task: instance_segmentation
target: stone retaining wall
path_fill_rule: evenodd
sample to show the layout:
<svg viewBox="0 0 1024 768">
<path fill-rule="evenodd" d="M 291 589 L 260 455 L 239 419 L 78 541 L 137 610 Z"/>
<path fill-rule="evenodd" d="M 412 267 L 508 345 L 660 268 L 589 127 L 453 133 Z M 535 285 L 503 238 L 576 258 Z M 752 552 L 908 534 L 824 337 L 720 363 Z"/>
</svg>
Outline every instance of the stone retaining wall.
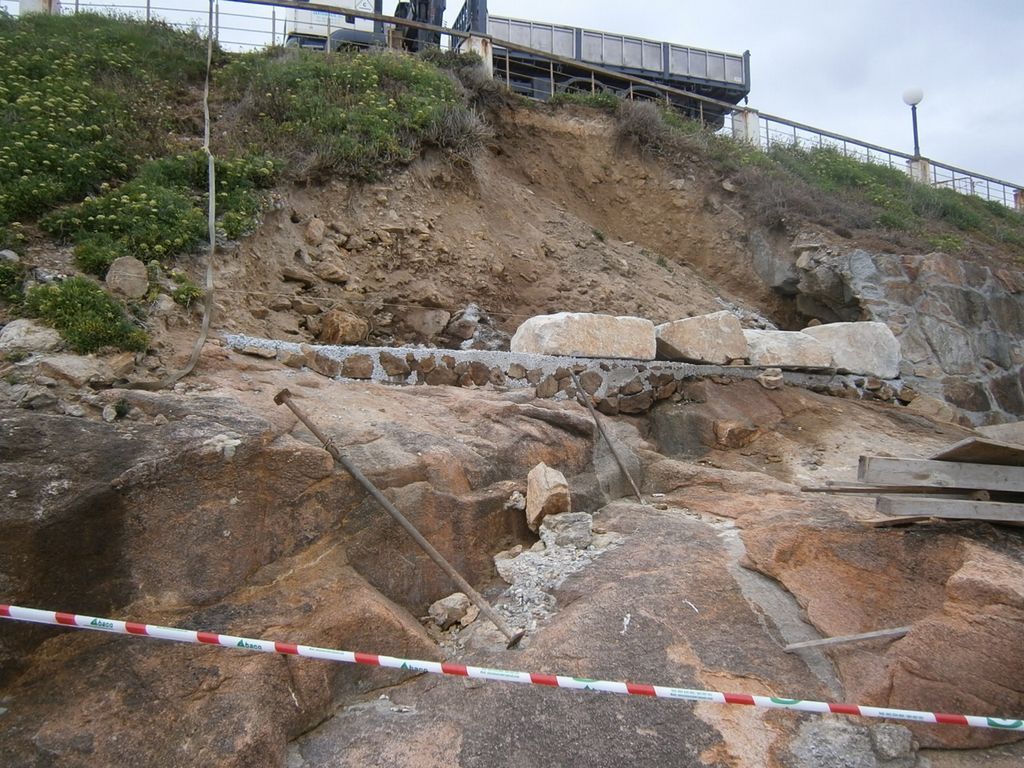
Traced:
<svg viewBox="0 0 1024 768">
<path fill-rule="evenodd" d="M 682 362 L 640 361 L 547 356 L 495 351 L 310 345 L 232 335 L 225 337 L 229 347 L 238 352 L 280 362 L 296 369 L 306 368 L 327 377 L 389 384 L 506 388 L 535 388 L 538 398 L 572 399 L 578 394 L 570 372 L 575 372 L 583 390 L 594 399 L 597 409 L 607 415 L 644 413 L 659 401 L 684 396 L 684 382 L 701 378 L 755 379 L 765 373 L 764 367 L 696 365 Z M 837 396 L 894 401 L 899 398 L 900 383 L 879 381 L 855 376 L 806 373 L 786 371 L 780 375 L 786 383 Z"/>
</svg>

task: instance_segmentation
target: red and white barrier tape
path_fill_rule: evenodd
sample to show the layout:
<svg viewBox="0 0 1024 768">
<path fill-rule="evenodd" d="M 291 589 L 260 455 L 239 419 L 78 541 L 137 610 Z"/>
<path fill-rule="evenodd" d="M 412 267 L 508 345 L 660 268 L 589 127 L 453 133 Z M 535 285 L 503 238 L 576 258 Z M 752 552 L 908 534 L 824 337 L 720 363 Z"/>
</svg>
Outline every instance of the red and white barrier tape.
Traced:
<svg viewBox="0 0 1024 768">
<path fill-rule="evenodd" d="M 1024 720 L 884 708 L 657 686 L 466 666 L 457 664 L 405 659 L 225 635 L 220 634 L 4 605 L 0 605 L 0 617 L 16 621 L 62 626 L 194 644 L 205 644 L 257 652 L 283 654 L 350 664 L 360 664 L 427 673 L 503 682 L 556 687 L 604 693 L 612 693 L 721 704 L 735 704 L 774 709 L 784 709 L 823 714 L 829 713 L 910 721 L 928 724 L 954 725 L 1024 732 Z"/>
</svg>

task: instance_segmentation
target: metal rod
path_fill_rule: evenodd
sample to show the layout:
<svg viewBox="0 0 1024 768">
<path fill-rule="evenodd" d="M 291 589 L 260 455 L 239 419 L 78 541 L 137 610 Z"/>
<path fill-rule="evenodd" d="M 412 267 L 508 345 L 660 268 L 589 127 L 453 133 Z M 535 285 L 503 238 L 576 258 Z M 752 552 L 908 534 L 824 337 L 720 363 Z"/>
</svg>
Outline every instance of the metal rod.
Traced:
<svg viewBox="0 0 1024 768">
<path fill-rule="evenodd" d="M 581 400 L 587 407 L 601 435 L 610 449 L 614 458 L 620 469 L 630 484 L 640 504 L 647 505 L 632 477 L 625 465 L 615 446 L 609 438 L 589 398 L 584 391 L 574 371 L 570 370 L 570 374 L 577 391 L 577 401 Z"/>
<path fill-rule="evenodd" d="M 886 638 L 896 638 L 904 636 L 911 630 L 910 626 L 890 629 L 882 630 L 847 636 L 828 638 L 818 640 L 799 642 L 785 646 L 783 650 L 788 653 L 797 650 L 807 648 L 837 645 L 855 642 Z"/>
<path fill-rule="evenodd" d="M 420 547 L 452 580 L 509 641 L 507 647 L 511 649 L 517 646 L 525 634 L 525 630 L 515 633 L 480 594 L 475 590 L 414 526 L 380 491 L 357 467 L 341 455 L 333 443 L 292 401 L 292 394 L 285 388 L 273 400 L 278 405 L 285 405 L 317 438 L 338 464 L 342 466 L 352 477 L 358 481 L 395 521 L 399 523 Z"/>
</svg>

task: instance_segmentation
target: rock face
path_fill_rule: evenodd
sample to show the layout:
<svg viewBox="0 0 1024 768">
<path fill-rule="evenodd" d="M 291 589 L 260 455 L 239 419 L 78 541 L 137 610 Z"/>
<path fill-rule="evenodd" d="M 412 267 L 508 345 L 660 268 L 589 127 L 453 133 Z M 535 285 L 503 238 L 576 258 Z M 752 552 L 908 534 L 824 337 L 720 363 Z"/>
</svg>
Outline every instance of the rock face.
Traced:
<svg viewBox="0 0 1024 768">
<path fill-rule="evenodd" d="M 130 256 L 123 256 L 118 258 L 110 265 L 105 280 L 106 284 L 111 290 L 133 299 L 139 299 L 147 294 L 149 283 L 148 274 L 145 265 L 139 260 Z"/>
<path fill-rule="evenodd" d="M 6 324 L 0 332 L 0 354 L 5 355 L 17 351 L 29 354 L 54 351 L 62 347 L 62 341 L 59 333 L 55 330 L 30 319 L 16 319 Z"/>
<path fill-rule="evenodd" d="M 668 323 L 656 327 L 657 351 L 659 356 L 671 360 L 679 360 L 722 365 L 747 356 L 747 344 L 738 318 L 730 312 L 724 311 Z"/>
<path fill-rule="evenodd" d="M 886 323 L 899 341 L 903 360 L 902 378 L 915 378 L 915 387 L 929 395 L 956 398 L 950 401 L 975 424 L 989 423 L 998 413 L 1004 420 L 1024 417 L 1024 287 L 1019 270 L 987 266 L 967 258 L 943 254 L 907 255 L 816 247 L 803 253 L 795 262 L 797 308 L 804 314 L 827 322 L 869 320 Z M 951 385 L 955 382 L 979 386 L 969 400 L 960 400 Z"/>
<path fill-rule="evenodd" d="M 863 643 L 830 653 L 851 700 L 905 709 L 1015 714 L 1024 699 L 1024 670 L 1019 663 L 1019 627 L 1024 618 L 1024 561 L 1006 533 L 986 533 L 986 541 L 1013 554 L 1003 554 L 970 541 L 971 531 L 891 530 L 884 536 L 867 538 L 858 524 L 786 512 L 766 526 L 752 526 L 742 534 L 752 566 L 782 583 L 797 598 L 811 623 L 826 637 L 847 635 L 886 627 L 911 626 L 909 634 L 897 641 Z M 911 726 L 917 740 L 925 747 L 977 747 L 1020 740 L 1017 735 L 975 729 Z"/>
<path fill-rule="evenodd" d="M 797 332 L 757 330 L 744 330 L 743 333 L 748 345 L 748 357 L 752 365 L 785 368 L 826 368 L 832 366 L 832 357 L 828 348 L 816 339 L 803 333 Z"/>
<path fill-rule="evenodd" d="M 527 494 L 526 519 L 528 526 L 535 531 L 546 516 L 567 513 L 571 508 L 571 499 L 568 484 L 563 473 L 542 463 L 536 466 L 529 472 Z"/>
<path fill-rule="evenodd" d="M 313 217 L 308 223 L 304 233 L 305 242 L 311 246 L 316 247 L 321 245 L 325 239 L 327 227 L 324 221 L 317 217 Z"/>
<path fill-rule="evenodd" d="M 656 339 L 654 325 L 649 320 L 635 317 L 620 317 L 583 313 L 561 313 L 530 318 L 522 324 L 511 339 L 511 351 L 515 353 L 645 360 L 653 360 L 656 355 Z"/>
<path fill-rule="evenodd" d="M 882 379 L 892 379 L 898 377 L 901 359 L 899 343 L 888 326 L 880 322 L 860 322 L 856 323 L 836 323 L 805 328 L 802 332 L 813 337 L 826 346 L 831 353 L 834 364 L 839 371 L 878 377 Z"/>
</svg>

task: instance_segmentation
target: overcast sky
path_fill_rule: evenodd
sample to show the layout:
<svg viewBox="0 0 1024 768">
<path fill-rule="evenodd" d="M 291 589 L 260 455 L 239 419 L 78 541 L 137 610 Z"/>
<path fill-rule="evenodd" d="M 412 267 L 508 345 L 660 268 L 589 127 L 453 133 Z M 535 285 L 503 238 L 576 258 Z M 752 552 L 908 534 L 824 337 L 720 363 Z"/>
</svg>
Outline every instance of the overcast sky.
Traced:
<svg viewBox="0 0 1024 768">
<path fill-rule="evenodd" d="M 491 13 L 587 27 L 737 53 L 752 52 L 750 106 L 772 114 L 909 153 L 913 150 L 910 110 L 901 99 L 907 87 L 920 86 L 926 95 L 919 109 L 921 152 L 935 160 L 1024 185 L 1024 53 L 1024 0 L 652 0 L 633 2 L 602 0 L 488 0 Z M 191 10 L 197 18 L 207 6 L 207 0 L 151 0 L 153 7 Z M 222 13 L 263 14 L 258 6 L 222 1 Z M 461 0 L 448 0 L 447 22 L 451 22 L 461 6 Z M 235 20 L 235 26 L 269 27 L 267 20 Z M 146 0 L 107 0 L 123 5 L 144 5 Z M 222 31 L 222 39 L 245 38 L 245 33 Z M 385 13 L 393 12 L 396 0 L 385 0 Z M 0 6 L 15 7 L 17 3 L 0 0 Z M 179 20 L 184 15 L 160 11 Z"/>
<path fill-rule="evenodd" d="M 737 53 L 751 51 L 751 105 L 766 112 L 910 153 L 913 149 L 910 109 L 901 100 L 907 87 L 920 86 L 926 95 L 918 110 L 922 154 L 936 160 L 1024 185 L 1024 0 L 727 0 L 650 0 L 630 3 L 595 0 L 489 0 L 490 13 L 583 26 Z"/>
</svg>

